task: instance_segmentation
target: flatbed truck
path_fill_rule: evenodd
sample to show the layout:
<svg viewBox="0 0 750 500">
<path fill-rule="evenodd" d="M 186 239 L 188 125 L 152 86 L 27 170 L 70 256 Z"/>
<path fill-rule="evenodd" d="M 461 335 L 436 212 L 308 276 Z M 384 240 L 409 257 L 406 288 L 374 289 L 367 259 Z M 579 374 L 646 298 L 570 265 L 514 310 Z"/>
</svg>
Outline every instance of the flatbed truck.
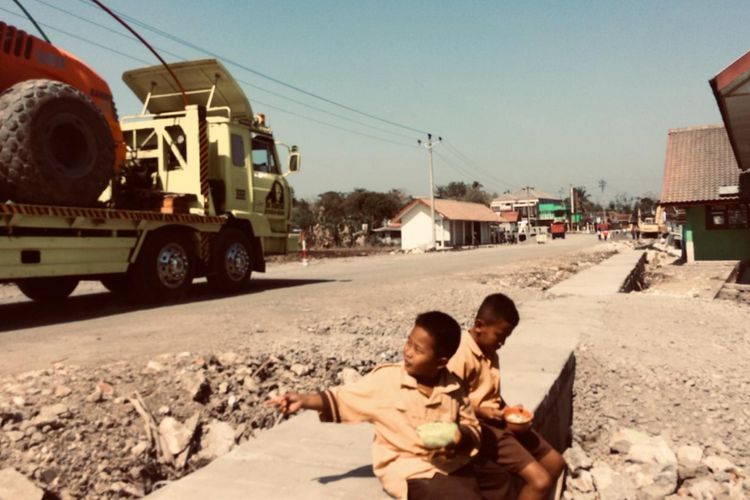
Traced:
<svg viewBox="0 0 750 500">
<path fill-rule="evenodd" d="M 111 180 L 96 205 L 82 207 L 0 200 L 0 283 L 14 282 L 30 299 L 47 302 L 58 301 L 71 294 L 80 280 L 100 280 L 110 291 L 126 294 L 133 300 L 152 303 L 182 299 L 195 277 L 205 276 L 217 292 L 230 293 L 241 289 L 254 271 L 265 272 L 265 255 L 297 251 L 298 237 L 291 232 L 291 192 L 285 176 L 300 169 L 300 155 L 295 146 L 289 146 L 285 172 L 282 171 L 275 139 L 263 116 L 254 114 L 243 91 L 218 60 L 186 61 L 169 66 L 184 88 L 178 89 L 164 67 L 156 66 L 126 72 L 122 78 L 144 104 L 140 113 L 120 120 L 126 154 L 123 164 L 116 167 Z"/>
</svg>

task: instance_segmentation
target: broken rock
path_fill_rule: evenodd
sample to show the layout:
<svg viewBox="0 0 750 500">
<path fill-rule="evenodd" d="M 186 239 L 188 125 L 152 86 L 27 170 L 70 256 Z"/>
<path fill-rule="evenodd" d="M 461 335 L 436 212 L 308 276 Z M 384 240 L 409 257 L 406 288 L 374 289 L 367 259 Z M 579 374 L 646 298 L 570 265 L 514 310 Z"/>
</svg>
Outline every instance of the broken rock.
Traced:
<svg viewBox="0 0 750 500">
<path fill-rule="evenodd" d="M 44 491 L 38 487 L 19 472 L 12 468 L 0 469 L 0 499 L 17 500 L 41 500 L 44 496 Z"/>
<path fill-rule="evenodd" d="M 192 399 L 198 401 L 205 401 L 208 395 L 210 389 L 206 378 L 204 374 L 200 372 L 188 372 L 183 374 L 181 379 L 182 385 L 189 394 Z"/>
<path fill-rule="evenodd" d="M 172 417 L 166 417 L 159 423 L 159 436 L 162 447 L 166 450 L 174 457 L 179 454 L 186 448 L 190 442 L 192 435 L 187 427 L 176 419 Z"/>
<path fill-rule="evenodd" d="M 212 420 L 208 425 L 201 441 L 201 449 L 200 456 L 210 460 L 212 460 L 229 452 L 234 447 L 236 430 L 230 424 L 216 420 Z"/>
<path fill-rule="evenodd" d="M 572 447 L 565 451 L 564 457 L 570 471 L 576 476 L 579 470 L 589 470 L 593 465 L 591 460 L 580 446 L 575 442 Z"/>
</svg>

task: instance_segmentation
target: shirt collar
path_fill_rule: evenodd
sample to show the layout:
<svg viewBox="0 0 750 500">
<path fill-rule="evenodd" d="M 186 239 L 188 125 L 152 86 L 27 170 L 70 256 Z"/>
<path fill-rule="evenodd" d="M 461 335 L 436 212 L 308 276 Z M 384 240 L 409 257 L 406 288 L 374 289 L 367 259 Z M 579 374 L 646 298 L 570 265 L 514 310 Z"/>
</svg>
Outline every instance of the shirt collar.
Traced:
<svg viewBox="0 0 750 500">
<path fill-rule="evenodd" d="M 461 387 L 459 379 L 453 375 L 450 371 L 444 368 L 438 381 L 434 387 L 433 392 L 440 393 L 450 393 L 460 388 Z M 418 386 L 417 380 L 406 371 L 402 361 L 401 382 L 400 380 L 401 387 L 405 387 L 417 390 Z"/>
<path fill-rule="evenodd" d="M 476 357 L 481 358 L 486 358 L 485 354 L 482 351 L 471 334 L 472 333 L 468 332 L 463 332 L 470 350 Z"/>
</svg>

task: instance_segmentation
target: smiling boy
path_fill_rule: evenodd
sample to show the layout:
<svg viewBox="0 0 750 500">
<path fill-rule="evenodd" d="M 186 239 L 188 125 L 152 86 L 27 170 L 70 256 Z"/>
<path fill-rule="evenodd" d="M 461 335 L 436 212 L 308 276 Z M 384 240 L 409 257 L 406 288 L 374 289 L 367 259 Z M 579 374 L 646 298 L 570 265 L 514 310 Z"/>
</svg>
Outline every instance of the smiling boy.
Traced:
<svg viewBox="0 0 750 500">
<path fill-rule="evenodd" d="M 458 378 L 445 368 L 460 343 L 461 332 L 459 324 L 450 316 L 437 310 L 418 315 L 403 348 L 404 363 L 381 365 L 355 383 L 330 389 L 317 393 L 288 393 L 268 401 L 286 415 L 302 409 L 316 410 L 323 422 L 373 423 L 375 435 L 372 448 L 373 470 L 386 492 L 396 498 L 423 499 L 482 499 L 469 462 L 478 451 L 480 440 L 480 427 L 469 402 L 466 391 Z M 426 447 L 416 430 L 420 425 L 436 422 L 457 424 L 451 442 L 442 448 L 432 449 Z"/>
<path fill-rule="evenodd" d="M 481 304 L 471 329 L 462 335 L 460 345 L 447 367 L 463 380 L 469 391 L 469 399 L 482 426 L 482 447 L 480 455 L 488 457 L 525 481 L 518 495 L 519 500 L 544 499 L 565 467 L 563 457 L 547 443 L 541 436 L 531 429 L 521 433 L 514 433 L 507 429 L 503 416 L 505 404 L 500 395 L 500 377 L 498 352 L 520 321 L 518 311 L 512 299 L 500 293 L 487 296 Z"/>
</svg>

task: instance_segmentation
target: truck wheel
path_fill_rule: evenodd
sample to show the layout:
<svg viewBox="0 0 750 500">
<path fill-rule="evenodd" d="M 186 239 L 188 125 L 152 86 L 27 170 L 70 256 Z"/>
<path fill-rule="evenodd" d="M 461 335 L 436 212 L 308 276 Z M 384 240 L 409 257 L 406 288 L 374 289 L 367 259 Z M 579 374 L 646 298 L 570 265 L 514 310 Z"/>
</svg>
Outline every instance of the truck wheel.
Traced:
<svg viewBox="0 0 750 500">
<path fill-rule="evenodd" d="M 145 303 L 160 303 L 177 301 L 185 297 L 193 280 L 196 259 L 193 241 L 186 232 L 171 230 L 161 230 L 153 233 L 148 236 L 135 263 L 131 267 L 128 276 L 128 292 L 133 301 Z"/>
<path fill-rule="evenodd" d="M 74 277 L 65 276 L 61 277 L 32 278 L 19 281 L 16 283 L 18 287 L 24 295 L 35 302 L 46 303 L 51 303 L 65 299 L 73 292 L 78 285 L 79 279 Z"/>
<path fill-rule="evenodd" d="M 252 271 L 252 247 L 249 239 L 241 230 L 234 228 L 229 228 L 220 232 L 215 241 L 212 251 L 210 272 L 207 277 L 210 286 L 219 293 L 233 293 L 238 291 L 249 281 Z"/>
<path fill-rule="evenodd" d="M 0 96 L 0 201 L 11 199 L 15 202 L 67 206 L 93 206 L 114 173 L 114 142 L 109 128 L 102 114 L 85 94 L 67 84 L 50 80 L 27 80 L 11 87 Z"/>
</svg>

